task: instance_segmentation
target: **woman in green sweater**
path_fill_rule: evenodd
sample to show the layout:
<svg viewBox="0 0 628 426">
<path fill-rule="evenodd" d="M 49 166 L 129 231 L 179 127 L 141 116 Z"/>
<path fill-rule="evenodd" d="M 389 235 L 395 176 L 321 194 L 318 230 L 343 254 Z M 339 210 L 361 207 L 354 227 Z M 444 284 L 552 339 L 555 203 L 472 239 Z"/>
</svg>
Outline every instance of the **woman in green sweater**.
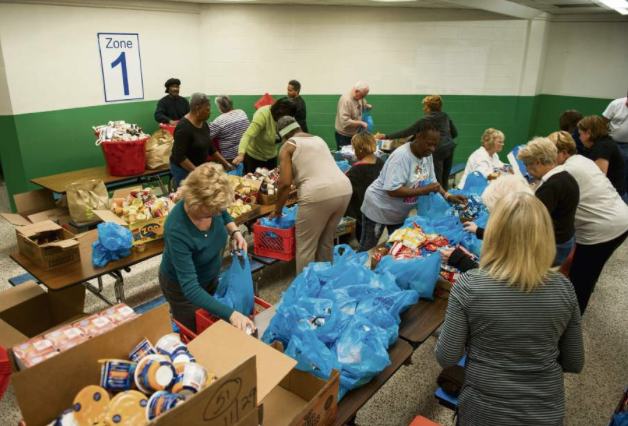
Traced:
<svg viewBox="0 0 628 426">
<path fill-rule="evenodd" d="M 227 176 L 219 165 L 207 163 L 196 168 L 182 183 L 181 199 L 169 214 L 164 227 L 165 248 L 159 271 L 159 282 L 163 293 L 170 306 L 173 317 L 187 328 L 195 330 L 195 311 L 201 308 L 229 322 L 241 330 L 246 330 L 247 326 L 254 330 L 254 324 L 249 318 L 219 302 L 212 296 L 216 289 L 222 261 L 223 250 L 229 234 L 235 249 L 247 250 L 247 244 L 226 209 L 233 202 L 234 193 Z"/>
</svg>

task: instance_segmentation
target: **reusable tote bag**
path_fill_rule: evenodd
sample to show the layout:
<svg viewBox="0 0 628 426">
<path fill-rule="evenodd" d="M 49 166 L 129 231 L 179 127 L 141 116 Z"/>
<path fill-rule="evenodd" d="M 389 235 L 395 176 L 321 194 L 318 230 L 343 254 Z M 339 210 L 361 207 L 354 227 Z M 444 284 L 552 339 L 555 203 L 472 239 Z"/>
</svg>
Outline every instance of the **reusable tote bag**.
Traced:
<svg viewBox="0 0 628 426">
<path fill-rule="evenodd" d="M 96 216 L 92 210 L 109 210 L 109 199 L 107 190 L 102 180 L 89 180 L 70 184 L 66 186 L 67 199 L 71 217 L 74 222 L 79 223 L 91 222 L 95 220 Z"/>
</svg>

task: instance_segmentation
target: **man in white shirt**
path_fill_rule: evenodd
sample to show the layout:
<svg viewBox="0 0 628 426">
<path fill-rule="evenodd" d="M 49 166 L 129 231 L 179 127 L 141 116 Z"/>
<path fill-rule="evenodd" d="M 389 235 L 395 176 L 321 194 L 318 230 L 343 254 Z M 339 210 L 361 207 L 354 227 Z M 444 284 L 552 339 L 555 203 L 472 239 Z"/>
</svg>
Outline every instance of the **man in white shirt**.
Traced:
<svg viewBox="0 0 628 426">
<path fill-rule="evenodd" d="M 609 104 L 603 114 L 604 120 L 607 122 L 610 133 L 610 135 L 617 144 L 620 149 L 626 165 L 626 181 L 628 185 L 628 94 L 627 97 L 616 99 Z"/>
</svg>

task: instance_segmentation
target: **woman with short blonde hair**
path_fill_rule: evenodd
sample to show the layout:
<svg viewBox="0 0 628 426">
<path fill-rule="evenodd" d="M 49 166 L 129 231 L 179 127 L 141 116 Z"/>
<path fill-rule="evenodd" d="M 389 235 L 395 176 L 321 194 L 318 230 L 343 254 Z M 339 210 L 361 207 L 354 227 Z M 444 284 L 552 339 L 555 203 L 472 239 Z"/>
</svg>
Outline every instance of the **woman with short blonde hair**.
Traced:
<svg viewBox="0 0 628 426">
<path fill-rule="evenodd" d="M 505 138 L 503 132 L 493 128 L 489 128 L 483 134 L 481 138 L 481 147 L 479 148 L 470 155 L 467 161 L 463 175 L 458 185 L 458 189 L 464 189 L 468 175 L 475 171 L 479 171 L 483 176 L 488 178 L 496 169 L 501 170 L 504 165 L 499 158 L 498 153 L 503 149 Z"/>
<path fill-rule="evenodd" d="M 501 142 L 502 144 L 505 139 L 504 133 L 499 130 L 492 128 L 488 128 L 483 134 L 481 140 L 482 146 L 488 150 L 495 150 L 495 146 Z"/>
<path fill-rule="evenodd" d="M 248 327 L 254 330 L 254 325 L 248 317 L 216 300 L 213 295 L 216 290 L 223 257 L 223 250 L 229 235 L 234 249 L 247 251 L 247 244 L 233 220 L 226 210 L 234 201 L 234 191 L 226 174 L 219 165 L 207 163 L 199 166 L 182 182 L 182 192 L 181 199 L 171 211 L 164 226 L 164 235 L 165 247 L 159 271 L 159 283 L 163 293 L 170 306 L 173 318 L 191 330 L 196 330 L 195 312 L 201 308 L 231 323 L 243 331 Z"/>
<path fill-rule="evenodd" d="M 362 132 L 353 136 L 351 140 L 351 144 L 358 159 L 361 160 L 360 155 L 363 157 L 375 153 L 377 150 L 377 140 L 371 133 L 367 132 Z"/>
<path fill-rule="evenodd" d="M 481 266 L 462 275 L 451 290 L 445 322 L 436 346 L 436 358 L 443 367 L 455 366 L 466 351 L 465 383 L 458 399 L 459 425 L 499 425 L 514 424 L 544 426 L 564 424 L 564 372 L 579 373 L 584 366 L 584 353 L 580 313 L 572 285 L 564 276 L 550 268 L 556 252 L 552 243 L 552 224 L 546 209 L 540 201 L 530 194 L 512 193 L 497 203 L 488 223 L 481 259 Z"/>
</svg>

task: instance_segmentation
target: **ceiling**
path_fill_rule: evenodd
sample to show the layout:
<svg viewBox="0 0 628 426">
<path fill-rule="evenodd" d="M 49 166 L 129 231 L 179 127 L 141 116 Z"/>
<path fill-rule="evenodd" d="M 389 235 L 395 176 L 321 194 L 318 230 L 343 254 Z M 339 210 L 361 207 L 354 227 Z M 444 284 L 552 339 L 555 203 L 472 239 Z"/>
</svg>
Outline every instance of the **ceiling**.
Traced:
<svg viewBox="0 0 628 426">
<path fill-rule="evenodd" d="M 509 0 L 510 2 L 518 4 L 543 11 L 544 12 L 556 15 L 580 14 L 599 13 L 607 13 L 614 14 L 615 12 L 607 9 L 590 0 Z"/>
</svg>

